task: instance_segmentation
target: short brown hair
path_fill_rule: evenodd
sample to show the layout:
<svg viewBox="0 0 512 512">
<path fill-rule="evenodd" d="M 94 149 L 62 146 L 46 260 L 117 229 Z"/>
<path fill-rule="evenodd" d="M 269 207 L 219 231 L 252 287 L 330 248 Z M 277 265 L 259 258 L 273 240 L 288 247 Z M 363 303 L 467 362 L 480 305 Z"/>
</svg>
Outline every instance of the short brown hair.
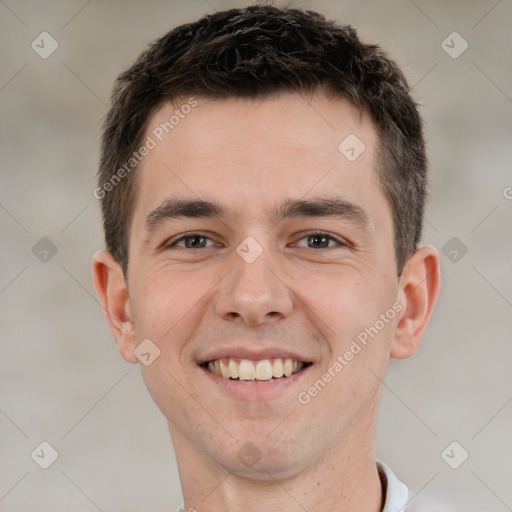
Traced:
<svg viewBox="0 0 512 512">
<path fill-rule="evenodd" d="M 128 264 L 128 236 L 136 190 L 136 168 L 114 184 L 112 179 L 138 148 L 150 117 L 165 103 L 189 95 L 208 98 L 259 97 L 282 92 L 312 93 L 321 87 L 349 100 L 372 119 L 378 135 L 379 178 L 393 214 L 395 251 L 399 276 L 407 259 L 416 249 L 421 237 L 426 190 L 427 164 L 421 118 L 404 75 L 394 62 L 376 45 L 361 43 L 353 26 L 342 26 L 314 11 L 253 5 L 245 8 L 228 10 L 205 16 L 194 23 L 179 26 L 152 43 L 129 69 L 119 75 L 115 83 L 103 128 L 98 187 L 100 194 L 104 229 L 107 248 L 121 265 L 126 279 Z"/>
</svg>

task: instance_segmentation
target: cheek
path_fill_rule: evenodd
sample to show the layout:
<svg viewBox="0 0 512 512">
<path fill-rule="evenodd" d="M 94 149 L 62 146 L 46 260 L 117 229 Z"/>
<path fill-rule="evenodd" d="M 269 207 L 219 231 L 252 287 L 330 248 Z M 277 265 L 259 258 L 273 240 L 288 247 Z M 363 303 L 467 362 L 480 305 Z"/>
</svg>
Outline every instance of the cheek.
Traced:
<svg viewBox="0 0 512 512">
<path fill-rule="evenodd" d="M 201 411 L 195 410 L 197 404 L 190 397 L 189 393 L 195 393 L 190 387 L 192 380 L 187 372 L 191 371 L 187 361 L 183 361 L 185 344 L 192 336 L 204 313 L 204 309 L 209 299 L 208 290 L 213 288 L 215 281 L 205 273 L 197 271 L 190 273 L 160 268 L 157 272 L 141 276 L 138 287 L 134 291 L 135 333 L 138 340 L 148 338 L 155 343 L 160 351 L 158 358 L 148 366 L 140 365 L 142 375 L 149 393 L 165 417 L 185 424 L 194 422 L 194 417 L 200 416 Z"/>
<path fill-rule="evenodd" d="M 156 272 L 140 277 L 138 286 L 133 289 L 133 307 L 135 318 L 135 334 L 137 340 L 149 339 L 154 342 L 160 351 L 158 358 L 149 366 L 140 365 L 142 374 L 149 392 L 155 402 L 168 419 L 178 412 L 186 415 L 188 409 L 179 405 L 189 401 L 185 383 L 195 382 L 188 373 L 192 371 L 189 362 L 190 355 L 185 353 L 184 348 L 200 323 L 211 297 L 208 291 L 213 290 L 217 281 L 210 271 L 197 271 L 192 272 L 161 269 Z"/>
<path fill-rule="evenodd" d="M 141 365 L 141 372 L 147 389 L 154 402 L 166 419 L 176 425 L 181 425 L 184 430 L 191 425 L 199 427 L 208 425 L 208 419 L 205 411 L 196 400 L 192 399 L 193 396 L 201 396 L 188 383 L 187 379 L 181 373 L 179 365 L 172 364 L 173 358 L 168 354 L 163 354 L 148 367 Z M 195 431 L 193 435 L 200 439 L 199 433 Z"/>
<path fill-rule="evenodd" d="M 157 274 L 145 276 L 140 282 L 146 283 L 134 290 L 134 312 L 136 320 L 136 335 L 149 338 L 163 348 L 169 349 L 169 340 L 178 342 L 170 344 L 174 352 L 180 348 L 179 341 L 187 339 L 187 331 L 193 328 L 208 299 L 208 290 L 212 289 L 215 282 L 208 273 L 195 271 L 193 275 L 186 272 L 159 270 Z"/>
<path fill-rule="evenodd" d="M 317 317 L 314 323 L 323 327 L 322 332 L 328 340 L 332 340 L 332 348 L 338 347 L 343 348 L 347 341 L 354 337 L 371 322 L 375 321 L 381 313 L 388 298 L 384 296 L 385 290 L 381 289 L 379 284 L 372 272 L 362 272 L 360 268 L 338 267 L 331 272 L 318 274 L 312 279 L 303 279 L 305 286 L 297 288 L 297 293 L 308 307 Z"/>
<path fill-rule="evenodd" d="M 315 282 L 315 286 L 303 289 L 300 297 L 304 301 L 306 314 L 309 309 L 313 313 L 310 320 L 321 332 L 330 349 L 329 359 L 322 362 L 321 374 L 314 374 L 298 398 L 300 404 L 306 404 L 303 412 L 313 418 L 322 418 L 327 406 L 333 416 L 339 418 L 339 422 L 332 429 L 350 425 L 359 414 L 366 414 L 373 403 L 388 361 L 393 330 L 396 320 L 396 313 L 393 309 L 393 285 L 391 281 L 378 281 L 373 274 L 365 275 L 358 270 L 344 268 L 329 276 L 321 275 Z M 380 319 L 382 314 L 386 320 Z"/>
<path fill-rule="evenodd" d="M 355 398 L 372 397 L 379 382 L 376 376 L 383 373 L 387 364 L 397 314 L 393 308 L 396 285 L 390 272 L 389 278 L 377 278 L 374 272 L 363 272 L 359 269 L 340 268 L 329 276 L 321 275 L 315 281 L 315 286 L 303 291 L 301 297 L 308 309 L 313 312 L 312 321 L 327 342 L 330 353 L 330 359 L 324 363 L 323 371 L 334 373 L 333 386 L 329 385 L 330 391 L 325 394 L 324 399 L 332 392 L 334 398 L 344 407 Z M 332 378 L 327 374 L 326 380 Z"/>
</svg>

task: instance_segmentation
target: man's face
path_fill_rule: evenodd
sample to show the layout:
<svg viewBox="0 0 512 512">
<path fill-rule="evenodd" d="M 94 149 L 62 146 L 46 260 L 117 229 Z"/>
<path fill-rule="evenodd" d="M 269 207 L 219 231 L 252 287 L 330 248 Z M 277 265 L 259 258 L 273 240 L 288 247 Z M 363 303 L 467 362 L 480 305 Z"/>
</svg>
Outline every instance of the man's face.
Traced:
<svg viewBox="0 0 512 512">
<path fill-rule="evenodd" d="M 149 392 L 167 419 L 175 444 L 239 474 L 291 475 L 327 456 L 333 447 L 367 437 L 373 426 L 379 400 L 380 379 L 384 374 L 398 317 L 389 313 L 399 296 L 391 211 L 378 182 L 377 139 L 372 124 L 346 101 L 318 94 L 308 100 L 294 93 L 277 98 L 202 100 L 144 158 L 137 179 L 137 197 L 130 233 L 128 280 L 136 343 L 149 338 L 161 351 L 154 363 L 141 367 Z M 267 380 L 233 380 L 208 371 L 208 361 L 222 359 L 236 374 L 237 369 L 248 379 L 251 371 L 246 358 L 264 378 L 288 358 L 307 365 L 295 375 Z M 173 200 L 214 202 L 224 210 L 220 215 L 171 215 L 173 208 L 158 208 Z M 160 109 L 150 121 L 146 136 L 171 117 L 176 107 L 170 104 Z M 296 201 L 316 202 L 327 199 L 334 201 L 324 216 Z M 353 343 L 365 329 L 377 325 L 379 329 L 355 350 Z M 355 160 L 362 147 L 354 135 L 366 146 Z M 317 392 L 307 390 L 317 382 Z M 352 348 L 353 357 L 343 355 Z"/>
</svg>

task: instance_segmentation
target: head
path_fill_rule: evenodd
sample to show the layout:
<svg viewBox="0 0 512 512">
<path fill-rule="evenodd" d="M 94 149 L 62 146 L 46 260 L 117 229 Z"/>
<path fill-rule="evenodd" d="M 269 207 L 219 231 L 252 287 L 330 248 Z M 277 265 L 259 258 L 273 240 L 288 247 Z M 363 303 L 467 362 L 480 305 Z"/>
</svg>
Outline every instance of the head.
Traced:
<svg viewBox="0 0 512 512">
<path fill-rule="evenodd" d="M 101 200 L 107 250 L 94 256 L 94 281 L 123 358 L 138 363 L 137 348 L 147 338 L 157 359 L 141 368 L 150 393 L 168 420 L 175 445 L 203 460 L 245 475 L 292 474 L 316 458 L 326 456 L 333 444 L 372 435 L 378 404 L 380 385 L 389 357 L 404 358 L 414 353 L 430 317 L 439 288 L 438 254 L 432 247 L 419 247 L 426 194 L 427 166 L 421 119 L 403 73 L 377 46 L 361 43 L 353 27 L 337 25 L 315 12 L 256 6 L 216 13 L 170 31 L 141 54 L 134 65 L 118 77 L 104 126 L 97 195 Z M 234 383 L 208 370 L 208 362 L 226 358 L 272 361 L 282 357 L 305 363 L 303 370 L 257 392 L 255 383 Z M 243 449 L 262 454 L 261 462 L 249 466 L 243 462 Z M 294 421 L 282 420 L 291 413 Z"/>
<path fill-rule="evenodd" d="M 139 56 L 136 63 L 118 77 L 112 94 L 111 105 L 104 124 L 97 196 L 101 199 L 106 245 L 128 277 L 129 249 L 129 233 L 137 190 L 138 158 L 129 163 L 144 143 L 148 124 L 153 115 L 166 103 L 185 104 L 188 98 L 201 97 L 210 99 L 243 98 L 260 99 L 281 93 L 307 94 L 322 89 L 337 97 L 346 99 L 371 120 L 378 136 L 378 179 L 392 211 L 397 272 L 401 272 L 406 260 L 415 250 L 421 238 L 427 179 L 427 164 L 421 119 L 403 73 L 377 46 L 362 43 L 351 25 L 342 27 L 315 12 L 290 9 L 281 10 L 270 6 L 253 6 L 242 9 L 234 9 L 205 17 L 194 23 L 177 27 L 155 42 Z M 116 174 L 124 167 L 121 178 Z"/>
</svg>

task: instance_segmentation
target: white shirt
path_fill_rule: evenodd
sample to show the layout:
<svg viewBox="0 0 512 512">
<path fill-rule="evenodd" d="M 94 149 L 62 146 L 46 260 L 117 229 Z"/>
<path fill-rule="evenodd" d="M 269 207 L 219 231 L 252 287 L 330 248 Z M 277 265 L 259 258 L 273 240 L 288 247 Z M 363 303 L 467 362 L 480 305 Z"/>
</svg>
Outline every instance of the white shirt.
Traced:
<svg viewBox="0 0 512 512">
<path fill-rule="evenodd" d="M 380 461 L 376 461 L 378 471 L 381 482 L 384 499 L 384 505 L 381 512 L 407 512 L 405 508 L 408 496 L 408 488 L 400 481 L 399 481 L 392 471 L 389 466 Z M 182 504 L 177 512 L 185 512 L 184 505 Z"/>
<path fill-rule="evenodd" d="M 408 496 L 408 488 L 400 481 L 399 481 L 390 468 L 390 467 L 383 463 L 384 462 L 377 461 L 377 466 L 382 486 L 384 498 L 385 496 L 382 512 L 407 512 L 405 508 Z"/>
</svg>

